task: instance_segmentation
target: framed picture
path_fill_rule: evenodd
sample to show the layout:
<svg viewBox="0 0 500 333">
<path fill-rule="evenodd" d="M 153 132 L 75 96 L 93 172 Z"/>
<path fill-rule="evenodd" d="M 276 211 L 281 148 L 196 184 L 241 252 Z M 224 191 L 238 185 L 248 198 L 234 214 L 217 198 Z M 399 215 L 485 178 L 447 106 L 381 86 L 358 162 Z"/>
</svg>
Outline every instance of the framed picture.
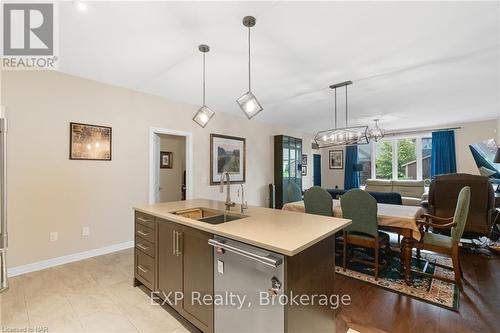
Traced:
<svg viewBox="0 0 500 333">
<path fill-rule="evenodd" d="M 110 127 L 76 123 L 70 122 L 70 160 L 94 160 L 111 161 L 112 155 L 112 128 Z"/>
<path fill-rule="evenodd" d="M 302 176 L 306 176 L 307 174 L 307 166 L 303 165 L 302 168 Z"/>
<path fill-rule="evenodd" d="M 343 151 L 341 150 L 330 150 L 329 153 L 329 168 L 332 169 L 343 169 Z"/>
<path fill-rule="evenodd" d="M 220 184 L 222 173 L 228 171 L 231 179 L 231 183 L 244 183 L 246 175 L 246 139 L 242 138 L 215 134 L 210 134 L 210 185 L 216 185 Z"/>
<path fill-rule="evenodd" d="M 304 154 L 302 156 L 302 165 L 305 166 L 307 165 L 307 156 L 308 155 Z"/>
<path fill-rule="evenodd" d="M 173 153 L 171 152 L 160 152 L 160 168 L 165 169 L 171 169 L 173 166 Z"/>
</svg>

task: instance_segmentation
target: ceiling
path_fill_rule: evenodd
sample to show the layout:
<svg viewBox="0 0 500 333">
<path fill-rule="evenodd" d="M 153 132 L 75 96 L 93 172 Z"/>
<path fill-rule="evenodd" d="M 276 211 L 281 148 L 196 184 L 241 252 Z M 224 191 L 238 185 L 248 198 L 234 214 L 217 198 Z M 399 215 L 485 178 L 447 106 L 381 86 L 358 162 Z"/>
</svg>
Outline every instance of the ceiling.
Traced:
<svg viewBox="0 0 500 333">
<path fill-rule="evenodd" d="M 197 105 L 201 103 L 202 56 L 196 47 L 204 42 L 212 48 L 207 55 L 207 104 L 215 111 L 236 114 L 246 121 L 235 100 L 247 91 L 247 31 L 240 21 L 247 15 L 254 15 L 258 22 L 252 30 L 252 89 L 265 109 L 255 120 L 287 125 L 310 133 L 333 126 L 333 91 L 327 88 L 331 84 L 352 79 L 353 83 L 348 90 L 350 124 L 367 124 L 375 118 L 381 118 L 381 126 L 387 129 L 416 128 L 500 117 L 500 2 L 489 2 L 157 2 L 89 2 L 87 12 L 81 12 L 69 2 L 60 4 L 60 71 Z M 340 123 L 344 122 L 344 91 L 338 102 Z"/>
</svg>

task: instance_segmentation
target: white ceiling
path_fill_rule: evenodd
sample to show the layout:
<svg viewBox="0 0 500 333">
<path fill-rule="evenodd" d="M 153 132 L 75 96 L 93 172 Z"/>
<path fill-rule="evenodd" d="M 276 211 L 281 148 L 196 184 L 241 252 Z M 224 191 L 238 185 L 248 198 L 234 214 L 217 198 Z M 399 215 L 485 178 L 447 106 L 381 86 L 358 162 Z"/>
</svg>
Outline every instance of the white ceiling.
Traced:
<svg viewBox="0 0 500 333">
<path fill-rule="evenodd" d="M 60 5 L 60 71 L 75 75 L 195 104 L 201 101 L 201 54 L 197 49 L 198 44 L 205 43 L 212 47 L 207 56 L 207 103 L 213 110 L 243 115 L 234 100 L 247 91 L 247 32 L 240 22 L 245 15 L 254 15 L 258 22 L 252 31 L 252 88 L 265 110 L 254 119 L 287 125 L 310 133 L 333 126 L 333 91 L 327 88 L 331 84 L 347 80 L 355 82 L 349 88 L 350 124 L 364 124 L 381 117 L 381 125 L 388 129 L 415 128 L 500 117 L 500 2 L 175 2 L 89 2 L 87 12 L 80 12 L 69 2 Z M 343 119 L 343 103 L 339 103 L 341 114 Z"/>
</svg>

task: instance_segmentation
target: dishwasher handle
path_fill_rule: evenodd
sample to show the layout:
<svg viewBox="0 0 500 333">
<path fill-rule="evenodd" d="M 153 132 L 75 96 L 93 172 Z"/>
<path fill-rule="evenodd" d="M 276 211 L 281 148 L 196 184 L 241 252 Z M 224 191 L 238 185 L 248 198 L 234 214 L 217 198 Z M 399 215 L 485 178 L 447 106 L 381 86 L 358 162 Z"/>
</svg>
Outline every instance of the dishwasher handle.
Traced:
<svg viewBox="0 0 500 333">
<path fill-rule="evenodd" d="M 272 255 L 264 256 L 259 255 L 243 249 L 232 246 L 214 239 L 209 239 L 208 244 L 214 247 L 217 247 L 225 250 L 242 256 L 259 262 L 268 266 L 276 268 L 282 264 L 282 259 L 273 257 Z"/>
</svg>

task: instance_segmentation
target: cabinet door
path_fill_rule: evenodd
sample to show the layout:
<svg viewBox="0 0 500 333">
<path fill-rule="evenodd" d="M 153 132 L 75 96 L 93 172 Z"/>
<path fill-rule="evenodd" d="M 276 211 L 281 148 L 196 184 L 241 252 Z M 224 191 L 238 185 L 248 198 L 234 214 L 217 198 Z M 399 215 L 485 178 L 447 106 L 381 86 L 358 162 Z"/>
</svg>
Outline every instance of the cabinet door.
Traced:
<svg viewBox="0 0 500 333">
<path fill-rule="evenodd" d="M 182 264 L 182 251 L 178 250 L 176 245 L 180 243 L 180 236 L 176 224 L 160 219 L 158 222 L 158 290 L 168 297 L 173 307 L 177 310 L 182 309 L 182 300 L 178 301 L 177 304 L 174 302 L 175 292 L 183 292 L 182 277 Z"/>
<path fill-rule="evenodd" d="M 212 332 L 213 326 L 213 306 L 199 304 L 193 297 L 193 293 L 199 293 L 202 299 L 204 295 L 213 295 L 213 249 L 207 242 L 213 235 L 191 228 L 183 228 L 183 232 L 182 241 L 183 245 L 184 291 L 184 310 L 200 323 L 193 321 L 203 332 Z"/>
</svg>

